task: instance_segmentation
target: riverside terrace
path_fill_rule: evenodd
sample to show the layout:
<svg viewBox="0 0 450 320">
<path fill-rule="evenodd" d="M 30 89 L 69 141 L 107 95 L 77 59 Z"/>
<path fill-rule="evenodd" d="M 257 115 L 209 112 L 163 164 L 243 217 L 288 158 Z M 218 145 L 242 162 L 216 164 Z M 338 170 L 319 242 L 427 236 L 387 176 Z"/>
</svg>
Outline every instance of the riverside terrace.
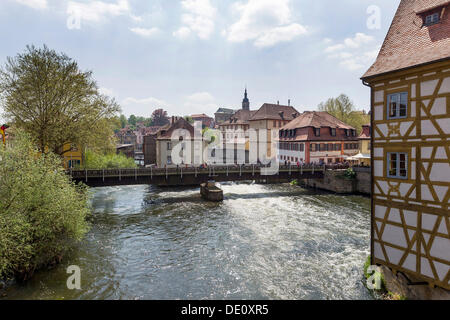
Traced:
<svg viewBox="0 0 450 320">
<path fill-rule="evenodd" d="M 254 181 L 257 183 L 284 183 L 289 182 L 295 179 L 299 180 L 304 179 L 320 179 L 324 177 L 325 170 L 341 170 L 349 167 L 345 165 L 318 165 L 311 164 L 307 165 L 284 165 L 280 166 L 278 172 L 273 175 L 268 175 L 263 172 L 268 166 L 255 165 L 210 166 L 206 168 L 190 167 L 166 168 L 147 168 L 125 169 L 85 170 L 68 170 L 67 173 L 70 174 L 75 182 L 82 182 L 91 187 L 101 187 L 121 185 L 127 185 L 150 184 L 160 186 L 171 186 L 198 185 L 210 181 L 220 182 L 233 181 Z"/>
</svg>

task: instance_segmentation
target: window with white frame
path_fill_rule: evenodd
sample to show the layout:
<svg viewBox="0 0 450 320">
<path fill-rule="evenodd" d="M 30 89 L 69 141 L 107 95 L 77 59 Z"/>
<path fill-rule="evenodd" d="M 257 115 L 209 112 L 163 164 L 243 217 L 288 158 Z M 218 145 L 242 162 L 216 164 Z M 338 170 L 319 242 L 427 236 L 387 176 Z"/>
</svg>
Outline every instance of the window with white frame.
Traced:
<svg viewBox="0 0 450 320">
<path fill-rule="evenodd" d="M 405 118 L 407 117 L 408 99 L 408 93 L 406 92 L 403 92 L 399 93 L 391 94 L 387 96 L 388 108 L 388 119 L 392 119 Z"/>
<path fill-rule="evenodd" d="M 394 178 L 407 179 L 408 175 L 408 155 L 407 153 L 397 152 L 391 152 L 387 153 L 387 176 L 391 178 Z"/>
<path fill-rule="evenodd" d="M 439 14 L 440 13 L 433 13 L 435 14 L 427 15 L 425 18 L 425 25 L 429 25 L 433 24 L 438 23 L 440 19 Z"/>
</svg>

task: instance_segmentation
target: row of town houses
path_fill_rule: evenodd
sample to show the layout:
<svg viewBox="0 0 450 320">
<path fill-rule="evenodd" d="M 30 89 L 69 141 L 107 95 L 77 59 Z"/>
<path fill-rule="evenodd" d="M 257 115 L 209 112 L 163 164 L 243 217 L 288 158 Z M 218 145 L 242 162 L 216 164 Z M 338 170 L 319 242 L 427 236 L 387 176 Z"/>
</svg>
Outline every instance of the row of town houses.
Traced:
<svg viewBox="0 0 450 320">
<path fill-rule="evenodd" d="M 264 159 L 260 159 L 259 155 L 264 155 L 265 160 L 276 156 L 280 163 L 299 164 L 311 163 L 326 164 L 334 164 L 347 162 L 370 165 L 370 124 L 364 125 L 361 133 L 357 135 L 357 130 L 326 112 L 312 111 L 300 112 L 288 102 L 288 105 L 264 103 L 258 110 L 251 110 L 247 90 L 245 90 L 242 108 L 238 110 L 220 108 L 215 114 L 214 119 L 204 114 L 190 116 L 194 121 L 201 122 L 203 128 L 219 129 L 222 136 L 222 143 L 212 150 L 212 158 L 218 161 L 211 162 L 211 156 L 207 160 L 202 152 L 198 152 L 200 148 L 207 148 L 207 143 L 203 142 L 199 145 L 194 142 L 194 125 L 182 117 L 171 117 L 166 126 L 145 128 L 139 126 L 134 132 L 125 128 L 118 133 L 119 143 L 118 150 L 130 156 L 134 153 L 136 161 L 144 166 L 154 165 L 161 167 L 179 165 L 173 158 L 173 151 L 180 142 L 184 149 L 187 141 L 192 148 L 189 153 L 189 159 L 185 159 L 186 164 L 213 163 L 221 164 L 250 163 L 264 163 Z M 251 157 L 250 131 L 254 131 L 256 139 L 264 138 L 264 142 L 255 141 L 258 149 L 256 159 Z M 180 132 L 180 128 L 189 134 L 185 137 L 173 138 L 174 132 Z M 243 157 L 238 158 L 239 151 Z M 261 151 L 262 146 L 266 149 Z"/>
</svg>

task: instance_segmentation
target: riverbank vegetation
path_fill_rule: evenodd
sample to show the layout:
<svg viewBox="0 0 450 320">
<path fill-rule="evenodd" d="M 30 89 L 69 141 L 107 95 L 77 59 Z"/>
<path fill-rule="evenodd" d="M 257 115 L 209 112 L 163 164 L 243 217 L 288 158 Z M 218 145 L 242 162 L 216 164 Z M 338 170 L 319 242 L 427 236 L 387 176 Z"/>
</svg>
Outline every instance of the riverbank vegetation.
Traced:
<svg viewBox="0 0 450 320">
<path fill-rule="evenodd" d="M 85 160 L 83 168 L 90 169 L 116 169 L 120 168 L 125 169 L 132 168 L 136 168 L 137 166 L 134 159 L 126 157 L 125 155 L 121 153 L 117 154 L 113 153 L 105 153 L 107 154 L 92 152 L 94 151 L 87 150 L 85 154 Z"/>
<path fill-rule="evenodd" d="M 369 281 L 373 279 L 377 278 L 381 285 L 379 289 L 372 289 L 368 288 L 376 298 L 387 300 L 405 300 L 407 298 L 397 293 L 394 293 L 388 290 L 385 278 L 381 271 L 373 271 L 369 272 L 369 268 L 371 265 L 371 258 L 370 254 L 367 258 L 363 268 L 365 279 Z"/>
<path fill-rule="evenodd" d="M 326 101 L 319 104 L 318 109 L 320 111 L 325 111 L 329 113 L 338 119 L 348 124 L 356 129 L 358 136 L 362 130 L 362 125 L 370 123 L 370 115 L 362 111 L 357 111 L 354 104 L 348 96 L 342 93 L 339 97 L 335 98 L 331 98 Z"/>
<path fill-rule="evenodd" d="M 0 279 L 16 278 L 23 281 L 31 277 L 36 270 L 59 262 L 65 253 L 71 248 L 73 244 L 82 239 L 88 229 L 87 218 L 90 212 L 87 189 L 79 185 L 75 185 L 62 169 L 60 157 L 52 152 L 45 154 L 39 152 L 35 142 L 26 134 L 18 132 L 15 139 L 14 147 L 6 148 L 0 144 Z"/>
</svg>

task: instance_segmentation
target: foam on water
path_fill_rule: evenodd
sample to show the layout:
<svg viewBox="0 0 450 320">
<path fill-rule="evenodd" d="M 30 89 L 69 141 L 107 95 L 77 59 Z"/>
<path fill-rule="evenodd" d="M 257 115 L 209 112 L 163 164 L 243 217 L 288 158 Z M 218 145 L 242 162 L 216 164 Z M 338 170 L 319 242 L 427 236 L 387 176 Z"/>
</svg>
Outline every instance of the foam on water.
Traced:
<svg viewBox="0 0 450 320">
<path fill-rule="evenodd" d="M 369 199 L 356 196 L 340 196 L 313 192 L 289 185 L 265 185 L 225 183 L 220 186 L 224 192 L 224 203 L 210 203 L 201 199 L 198 188 L 159 188 L 148 186 L 128 186 L 93 189 L 94 219 L 92 229 L 81 244 L 55 269 L 39 273 L 24 286 L 12 286 L 7 291 L 7 298 L 126 299 L 371 299 L 361 282 L 363 265 L 369 250 L 370 228 Z M 82 268 L 82 291 L 67 291 L 65 267 L 74 264 Z"/>
</svg>

